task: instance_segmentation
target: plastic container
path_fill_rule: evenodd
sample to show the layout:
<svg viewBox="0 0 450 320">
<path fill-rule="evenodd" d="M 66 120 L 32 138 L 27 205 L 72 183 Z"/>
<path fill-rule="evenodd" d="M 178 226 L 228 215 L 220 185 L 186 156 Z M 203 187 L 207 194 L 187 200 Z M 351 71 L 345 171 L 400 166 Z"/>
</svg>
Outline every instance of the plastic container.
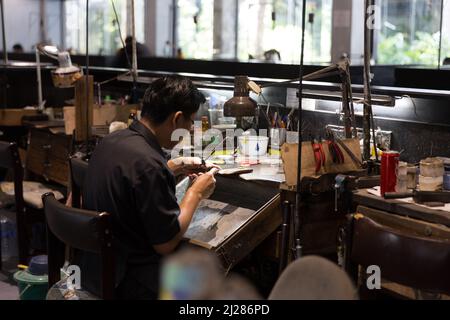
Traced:
<svg viewBox="0 0 450 320">
<path fill-rule="evenodd" d="M 1 258 L 4 263 L 14 257 L 18 257 L 17 243 L 17 239 L 16 224 L 8 218 L 1 216 L 0 219 L 0 232 L 1 250 L 2 254 Z"/>
<path fill-rule="evenodd" d="M 439 159 L 443 161 L 444 163 L 444 168 L 446 173 L 450 174 L 450 158 L 440 157 L 436 158 Z"/>
<path fill-rule="evenodd" d="M 223 109 L 209 109 L 209 117 L 211 126 L 221 125 L 220 124 L 219 119 L 221 119 L 224 117 L 224 113 Z"/>
<path fill-rule="evenodd" d="M 440 159 L 434 158 L 427 158 L 429 159 L 422 160 L 420 164 L 420 166 L 421 176 L 426 177 L 443 177 L 443 176 L 445 172 L 444 166 L 444 162 Z"/>
<path fill-rule="evenodd" d="M 232 117 L 222 117 L 218 119 L 218 123 L 212 126 L 212 128 L 220 130 L 235 129 L 237 128 L 236 122 L 236 118 Z"/>
<path fill-rule="evenodd" d="M 400 176 L 397 180 L 397 184 L 395 190 L 398 193 L 406 193 L 408 190 L 408 178 L 400 178 Z"/>
<path fill-rule="evenodd" d="M 444 190 L 449 191 L 450 191 L 450 174 L 446 174 L 444 177 Z"/>
<path fill-rule="evenodd" d="M 32 258 L 30 262 L 30 265 L 27 271 L 33 275 L 40 276 L 47 275 L 48 273 L 48 257 L 45 255 L 40 255 L 42 256 L 37 256 Z"/>
<path fill-rule="evenodd" d="M 444 182 L 444 178 L 443 176 L 437 177 L 426 177 L 420 174 L 419 179 L 419 187 L 420 191 L 427 191 L 431 192 L 442 191 Z"/>
<path fill-rule="evenodd" d="M 291 144 L 298 144 L 299 142 L 299 136 L 298 132 L 292 131 L 288 131 L 286 134 L 286 143 Z"/>
<path fill-rule="evenodd" d="M 20 299 L 23 300 L 46 300 L 47 293 L 48 289 L 48 258 L 45 254 L 41 256 L 37 256 L 32 258 L 28 269 L 23 271 L 19 271 L 14 274 L 14 278 L 18 284 Z"/>
<path fill-rule="evenodd" d="M 405 162 L 399 162 L 398 169 L 398 177 L 402 179 L 406 179 L 408 172 L 408 164 Z"/>
<path fill-rule="evenodd" d="M 448 174 L 450 174 L 450 164 L 446 164 L 444 165 L 445 167 L 445 172 Z"/>
<path fill-rule="evenodd" d="M 46 300 L 46 297 L 48 289 L 48 275 L 42 275 L 38 276 L 32 274 L 27 271 L 19 271 L 14 274 L 14 278 L 18 285 L 19 291 L 20 300 Z"/>
<path fill-rule="evenodd" d="M 271 148 L 277 150 L 278 150 L 286 143 L 286 139 L 287 133 L 286 129 L 272 129 L 270 130 Z"/>
<path fill-rule="evenodd" d="M 241 154 L 247 157 L 261 157 L 266 155 L 267 153 L 269 142 L 269 137 L 247 136 L 243 136 L 238 138 L 239 149 Z"/>
</svg>

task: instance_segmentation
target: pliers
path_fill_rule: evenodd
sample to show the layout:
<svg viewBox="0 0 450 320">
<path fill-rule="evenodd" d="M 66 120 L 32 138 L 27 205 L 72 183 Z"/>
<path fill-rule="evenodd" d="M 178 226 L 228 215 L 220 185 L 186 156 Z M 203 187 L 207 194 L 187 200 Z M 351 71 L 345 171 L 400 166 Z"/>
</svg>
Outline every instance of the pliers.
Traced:
<svg viewBox="0 0 450 320">
<path fill-rule="evenodd" d="M 344 164 L 345 162 L 345 158 L 343 153 L 338 144 L 336 143 L 334 135 L 331 131 L 328 131 L 327 134 L 328 138 L 327 142 L 329 150 L 330 153 L 334 164 Z"/>
<path fill-rule="evenodd" d="M 311 139 L 313 140 L 311 141 L 314 154 L 315 161 L 316 165 L 316 174 L 320 173 L 321 168 L 325 166 L 326 161 L 326 157 L 323 149 L 322 142 L 315 139 Z"/>
</svg>

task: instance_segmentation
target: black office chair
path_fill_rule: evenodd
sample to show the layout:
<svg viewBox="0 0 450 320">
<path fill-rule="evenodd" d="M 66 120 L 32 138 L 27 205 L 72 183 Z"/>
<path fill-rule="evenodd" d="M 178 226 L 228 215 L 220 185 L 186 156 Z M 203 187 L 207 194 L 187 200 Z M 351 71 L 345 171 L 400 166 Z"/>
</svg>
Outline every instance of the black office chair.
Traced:
<svg viewBox="0 0 450 320">
<path fill-rule="evenodd" d="M 60 270 L 64 264 L 65 260 L 65 245 L 83 251 L 100 255 L 102 264 L 101 268 L 102 272 L 101 294 L 100 298 L 107 300 L 114 299 L 115 281 L 115 268 L 113 250 L 113 240 L 111 218 L 109 214 L 105 213 L 100 213 L 67 207 L 56 200 L 52 193 L 43 196 L 44 205 L 47 224 L 48 242 L 49 284 L 49 288 L 51 288 L 60 281 Z"/>
<path fill-rule="evenodd" d="M 13 175 L 14 189 L 14 196 L 16 212 L 17 235 L 18 239 L 19 263 L 27 265 L 28 261 L 29 241 L 27 234 L 26 223 L 26 215 L 25 202 L 23 196 L 23 180 L 24 172 L 20 158 L 17 145 L 14 143 L 0 142 L 0 168 L 11 170 Z M 1 248 L 0 244 L 0 270 L 2 269 Z"/>
<path fill-rule="evenodd" d="M 297 260 L 290 265 L 281 275 L 277 281 L 269 297 L 269 300 L 357 300 L 357 291 L 349 277 L 343 270 L 333 263 L 321 257 L 313 256 L 308 256 Z"/>
<path fill-rule="evenodd" d="M 355 281 L 362 279 L 361 283 L 365 283 L 363 278 L 364 274 L 358 272 L 360 265 L 364 271 L 368 267 L 374 265 L 380 267 L 382 279 L 416 290 L 434 294 L 450 294 L 450 279 L 449 275 L 450 265 L 450 239 L 429 233 L 430 227 L 409 219 L 407 224 L 401 222 L 406 218 L 390 215 L 385 221 L 381 221 L 383 215 L 379 215 L 376 221 L 367 215 L 371 214 L 375 217 L 376 211 L 363 207 L 359 207 L 356 215 L 350 216 L 348 225 L 345 231 L 345 268 Z M 361 287 L 362 292 L 366 291 L 364 287 Z"/>
<path fill-rule="evenodd" d="M 87 172 L 88 168 L 88 163 L 78 158 L 73 157 L 70 160 L 71 187 L 72 193 L 72 208 L 81 208 L 82 199 L 81 201 L 82 194 L 82 190 Z"/>
</svg>

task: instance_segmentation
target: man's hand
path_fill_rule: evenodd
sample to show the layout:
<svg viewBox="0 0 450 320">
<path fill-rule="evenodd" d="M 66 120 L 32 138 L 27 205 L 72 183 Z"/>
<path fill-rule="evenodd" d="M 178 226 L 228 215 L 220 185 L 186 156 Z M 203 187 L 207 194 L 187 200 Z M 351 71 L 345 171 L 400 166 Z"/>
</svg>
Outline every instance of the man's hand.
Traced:
<svg viewBox="0 0 450 320">
<path fill-rule="evenodd" d="M 219 168 L 211 164 L 207 164 L 203 163 L 201 159 L 197 157 L 181 157 L 176 159 L 170 160 L 168 162 L 168 166 L 176 177 L 183 176 L 194 176 L 200 173 L 204 173 L 213 168 Z"/>
<path fill-rule="evenodd" d="M 220 170 L 217 168 L 213 168 L 208 173 L 202 174 L 195 179 L 191 188 L 187 192 L 180 206 L 180 214 L 178 218 L 180 225 L 180 231 L 176 237 L 165 244 L 155 245 L 153 246 L 156 252 L 162 255 L 166 255 L 172 253 L 178 245 L 188 228 L 193 216 L 201 201 L 210 197 L 214 193 L 216 182 L 214 175 Z"/>
<path fill-rule="evenodd" d="M 214 192 L 216 184 L 216 180 L 214 176 L 219 170 L 218 168 L 212 168 L 209 172 L 205 174 L 201 174 L 198 178 L 196 178 L 192 185 L 190 189 L 190 191 L 198 195 L 201 200 L 208 199 Z"/>
</svg>

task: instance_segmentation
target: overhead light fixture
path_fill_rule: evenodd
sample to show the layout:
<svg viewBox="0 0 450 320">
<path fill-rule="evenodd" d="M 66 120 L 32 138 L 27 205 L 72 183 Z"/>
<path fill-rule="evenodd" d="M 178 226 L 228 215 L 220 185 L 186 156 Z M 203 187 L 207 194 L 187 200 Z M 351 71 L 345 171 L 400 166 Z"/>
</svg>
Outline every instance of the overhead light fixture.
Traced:
<svg viewBox="0 0 450 320">
<path fill-rule="evenodd" d="M 69 52 L 65 51 L 61 51 L 55 46 L 40 44 L 37 47 L 37 49 L 40 53 L 58 61 L 59 67 L 51 72 L 54 86 L 58 88 L 70 88 L 74 86 L 75 82 L 82 78 L 83 74 L 82 70 L 78 67 L 73 65 L 70 56 Z"/>
</svg>

